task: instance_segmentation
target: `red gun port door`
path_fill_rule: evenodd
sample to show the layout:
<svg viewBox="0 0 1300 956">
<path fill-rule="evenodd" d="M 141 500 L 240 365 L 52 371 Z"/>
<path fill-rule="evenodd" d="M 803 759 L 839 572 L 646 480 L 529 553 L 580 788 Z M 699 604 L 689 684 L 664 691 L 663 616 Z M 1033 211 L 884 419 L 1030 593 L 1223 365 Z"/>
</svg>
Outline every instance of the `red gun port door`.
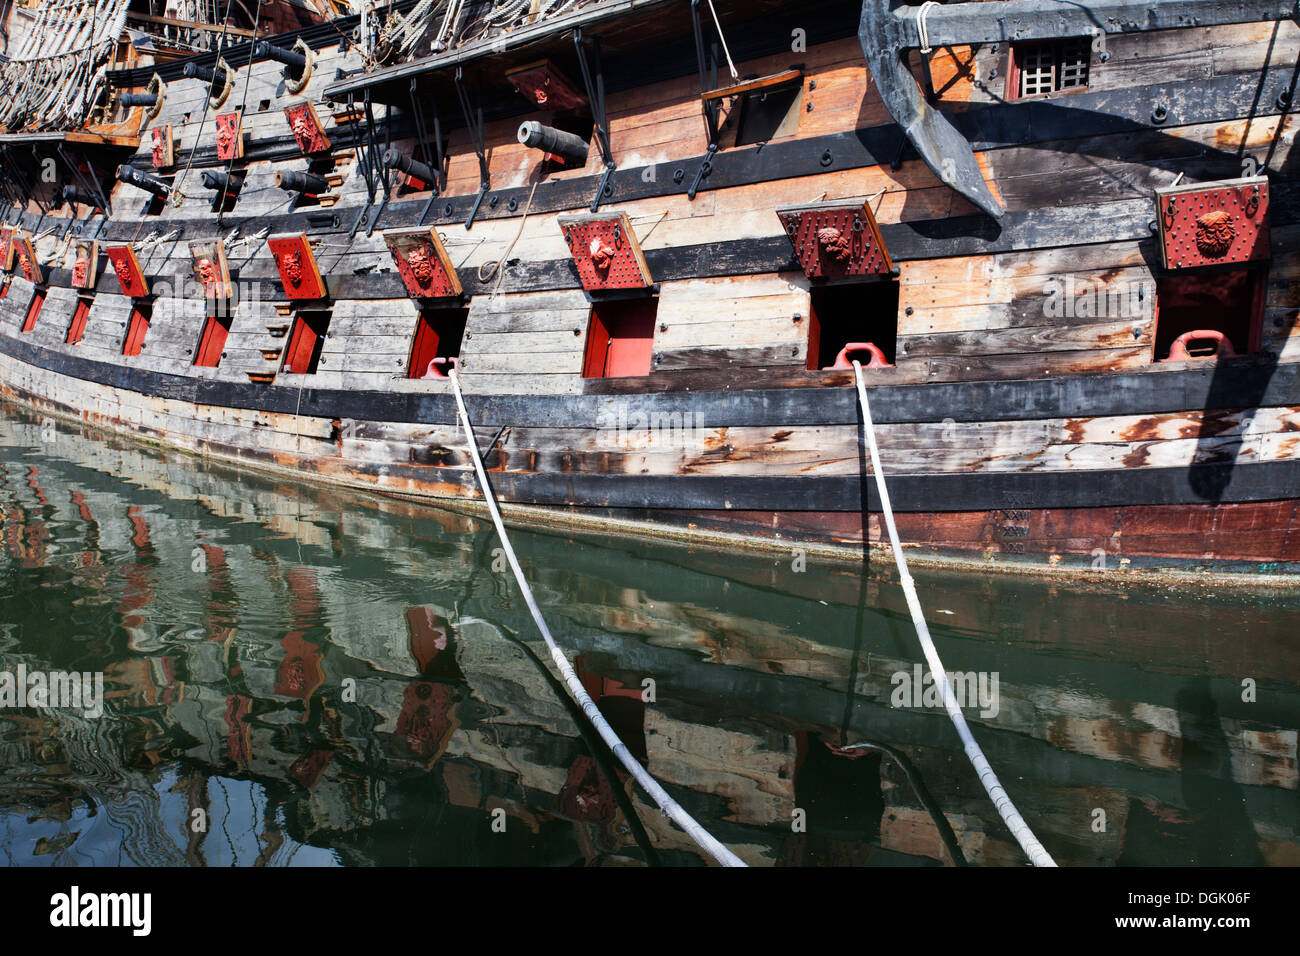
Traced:
<svg viewBox="0 0 1300 956">
<path fill-rule="evenodd" d="M 649 374 L 652 363 L 654 326 L 657 310 L 657 300 L 649 297 L 623 300 L 601 301 L 593 304 L 589 330 L 586 360 L 584 364 L 584 377 L 619 377 L 642 376 Z"/>
<path fill-rule="evenodd" d="M 151 307 L 149 303 L 139 302 L 133 308 L 123 346 L 123 356 L 139 356 L 143 350 L 144 342 L 148 330 L 151 313 Z"/>
<path fill-rule="evenodd" d="M 205 367 L 219 367 L 224 347 L 229 331 L 230 318 L 216 315 L 209 315 L 206 320 L 195 359 L 194 365 Z"/>
</svg>

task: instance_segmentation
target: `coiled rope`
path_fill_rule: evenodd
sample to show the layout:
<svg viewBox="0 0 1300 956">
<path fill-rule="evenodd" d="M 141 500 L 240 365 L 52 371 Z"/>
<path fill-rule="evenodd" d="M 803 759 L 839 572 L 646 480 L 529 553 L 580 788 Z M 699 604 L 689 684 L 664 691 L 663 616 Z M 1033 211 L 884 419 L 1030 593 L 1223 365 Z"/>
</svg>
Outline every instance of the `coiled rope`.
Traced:
<svg viewBox="0 0 1300 956">
<path fill-rule="evenodd" d="M 1021 847 L 1035 866 L 1052 867 L 1056 865 L 1021 816 L 995 774 L 973 735 L 957 702 L 945 669 L 931 638 L 898 535 L 879 454 L 860 363 L 854 359 L 855 378 L 872 467 L 892 550 L 899 572 L 900 581 L 916 631 L 933 677 L 941 692 L 946 710 L 963 744 L 965 752 L 996 809 Z"/>
<path fill-rule="evenodd" d="M 461 422 L 483 497 L 510 566 L 532 617 L 570 693 L 612 752 L 665 813 L 717 862 L 724 866 L 742 867 L 747 864 L 710 834 L 671 797 L 632 755 L 599 711 L 551 634 L 513 550 L 480 457 L 476 440 L 466 408 L 456 370 L 452 368 L 449 374 Z"/>
</svg>

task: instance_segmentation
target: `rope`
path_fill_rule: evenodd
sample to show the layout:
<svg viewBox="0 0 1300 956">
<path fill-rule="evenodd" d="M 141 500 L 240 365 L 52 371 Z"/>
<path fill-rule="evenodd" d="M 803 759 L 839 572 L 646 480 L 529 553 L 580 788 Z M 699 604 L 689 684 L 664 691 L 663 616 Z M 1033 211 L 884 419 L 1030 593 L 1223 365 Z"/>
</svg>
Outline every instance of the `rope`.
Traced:
<svg viewBox="0 0 1300 956">
<path fill-rule="evenodd" d="M 709 6 L 727 62 L 730 73 L 733 80 L 739 80 L 739 75 L 730 54 L 714 5 L 713 0 L 708 0 Z"/>
<path fill-rule="evenodd" d="M 917 14 L 917 24 L 920 46 L 920 53 L 925 54 L 930 53 L 932 49 L 929 44 L 927 18 L 931 9 L 941 5 L 933 0 L 926 0 L 921 6 Z"/>
<path fill-rule="evenodd" d="M 942 662 L 930 636 L 899 539 L 878 450 L 860 363 L 854 359 L 855 377 L 872 467 L 893 554 L 899 570 L 899 577 L 918 637 L 936 684 L 940 688 L 946 710 L 964 746 L 965 752 L 998 812 L 1017 841 L 1035 866 L 1054 867 L 1055 863 L 1039 842 L 1021 816 L 995 774 L 969 728 L 957 702 Z"/>
<path fill-rule="evenodd" d="M 594 727 L 614 754 L 663 811 L 717 862 L 725 866 L 744 867 L 745 863 L 704 829 L 665 791 L 631 754 L 601 714 L 551 634 L 538 606 L 509 540 L 493 493 L 487 479 L 464 401 L 457 372 L 453 366 L 449 373 L 461 421 L 483 497 L 511 568 L 532 617 L 568 689 Z"/>
<path fill-rule="evenodd" d="M 500 286 L 504 278 L 504 266 L 507 261 L 512 250 L 523 233 L 538 183 L 534 182 L 517 232 L 503 253 L 500 259 L 483 263 L 478 267 L 477 275 L 480 282 L 485 282 L 495 274 L 496 282 L 490 297 L 494 297 L 498 294 Z M 484 267 L 490 265 L 491 269 L 484 276 Z"/>
</svg>

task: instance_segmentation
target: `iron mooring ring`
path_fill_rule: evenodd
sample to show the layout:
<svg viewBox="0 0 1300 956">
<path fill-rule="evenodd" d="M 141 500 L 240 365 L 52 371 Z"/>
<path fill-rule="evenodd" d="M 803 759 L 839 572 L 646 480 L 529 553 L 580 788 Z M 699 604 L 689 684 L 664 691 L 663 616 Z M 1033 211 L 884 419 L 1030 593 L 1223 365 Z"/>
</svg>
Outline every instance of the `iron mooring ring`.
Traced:
<svg viewBox="0 0 1300 956">
<path fill-rule="evenodd" d="M 1151 114 L 1151 119 L 1154 124 L 1163 124 L 1168 117 L 1168 113 L 1165 107 L 1161 105 L 1157 105 Z"/>
</svg>

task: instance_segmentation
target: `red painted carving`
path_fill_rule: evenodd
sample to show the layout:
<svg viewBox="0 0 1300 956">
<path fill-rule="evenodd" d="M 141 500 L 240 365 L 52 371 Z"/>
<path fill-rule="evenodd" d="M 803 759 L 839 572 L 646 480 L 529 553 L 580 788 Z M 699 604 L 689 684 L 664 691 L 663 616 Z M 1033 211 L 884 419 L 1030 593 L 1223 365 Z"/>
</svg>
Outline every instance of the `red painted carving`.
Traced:
<svg viewBox="0 0 1300 956">
<path fill-rule="evenodd" d="M 1226 254 L 1231 246 L 1235 233 L 1232 216 L 1222 209 L 1200 215 L 1196 221 L 1195 243 L 1202 254 L 1209 258 L 1219 258 Z"/>
<path fill-rule="evenodd" d="M 89 263 L 85 257 L 80 257 L 75 260 L 72 272 L 72 283 L 74 287 L 81 288 L 85 287 Z"/>
<path fill-rule="evenodd" d="M 296 290 L 302 285 L 303 273 L 301 255 L 298 251 L 291 251 L 280 254 L 278 267 L 286 282 L 290 284 Z"/>
<path fill-rule="evenodd" d="M 651 279 L 635 237 L 625 216 L 621 214 L 595 216 L 561 217 L 561 225 L 584 289 L 593 290 L 645 288 L 651 284 Z"/>
<path fill-rule="evenodd" d="M 284 287 L 286 297 L 290 299 L 321 299 L 326 297 L 325 286 L 317 268 L 309 245 L 303 235 L 271 238 L 268 242 Z"/>
<path fill-rule="evenodd" d="M 311 154 L 330 150 L 330 143 L 311 104 L 306 102 L 286 108 L 285 113 L 292 132 L 303 154 Z"/>
<path fill-rule="evenodd" d="M 106 248 L 106 254 L 115 271 L 123 295 L 134 298 L 142 297 L 148 295 L 148 286 L 132 249 L 128 245 Z"/>
<path fill-rule="evenodd" d="M 614 260 L 616 253 L 615 249 L 605 238 L 597 236 L 591 240 L 589 248 L 591 260 L 596 269 L 602 273 L 607 273 Z"/>
<path fill-rule="evenodd" d="M 219 159 L 227 161 L 242 157 L 242 140 L 241 117 L 239 112 L 217 115 L 216 122 L 217 154 Z"/>
<path fill-rule="evenodd" d="M 384 236 L 390 253 L 407 290 L 412 297 L 432 299 L 453 297 L 461 294 L 461 286 L 454 270 L 439 249 L 435 235 L 431 230 L 419 233 L 391 234 Z"/>
<path fill-rule="evenodd" d="M 851 254 L 851 247 L 849 241 L 840 230 L 833 227 L 824 227 L 818 231 L 817 236 L 818 241 L 826 255 L 838 262 L 847 262 Z"/>
<path fill-rule="evenodd" d="M 556 110 L 580 109 L 587 105 L 586 97 L 578 91 L 572 83 L 549 62 L 543 62 L 508 74 L 507 78 L 520 94 L 540 107 Z"/>
<path fill-rule="evenodd" d="M 16 251 L 19 267 L 27 281 L 36 282 L 38 277 L 36 264 L 29 240 L 25 239 L 17 240 Z"/>
<path fill-rule="evenodd" d="M 7 271 L 11 268 L 13 230 L 8 228 L 0 229 L 0 267 Z"/>
<path fill-rule="evenodd" d="M 1268 194 L 1269 184 L 1266 178 L 1256 177 L 1216 183 L 1191 185 L 1157 190 L 1157 209 L 1164 261 L 1167 268 L 1190 268 L 1214 264 L 1240 263 L 1265 259 L 1270 256 Z"/>
<path fill-rule="evenodd" d="M 211 292 L 219 280 L 219 273 L 217 264 L 207 257 L 203 257 L 198 260 L 197 266 L 200 279 L 206 294 Z"/>
<path fill-rule="evenodd" d="M 168 139 L 169 127 L 157 127 L 152 130 L 152 164 L 154 168 L 163 168 L 171 164 L 168 147 Z"/>
<path fill-rule="evenodd" d="M 807 275 L 811 277 L 876 275 L 892 272 L 892 264 L 871 212 L 864 203 L 822 203 L 811 206 L 797 206 L 778 209 L 777 213 L 794 248 L 796 256 Z"/>
</svg>

